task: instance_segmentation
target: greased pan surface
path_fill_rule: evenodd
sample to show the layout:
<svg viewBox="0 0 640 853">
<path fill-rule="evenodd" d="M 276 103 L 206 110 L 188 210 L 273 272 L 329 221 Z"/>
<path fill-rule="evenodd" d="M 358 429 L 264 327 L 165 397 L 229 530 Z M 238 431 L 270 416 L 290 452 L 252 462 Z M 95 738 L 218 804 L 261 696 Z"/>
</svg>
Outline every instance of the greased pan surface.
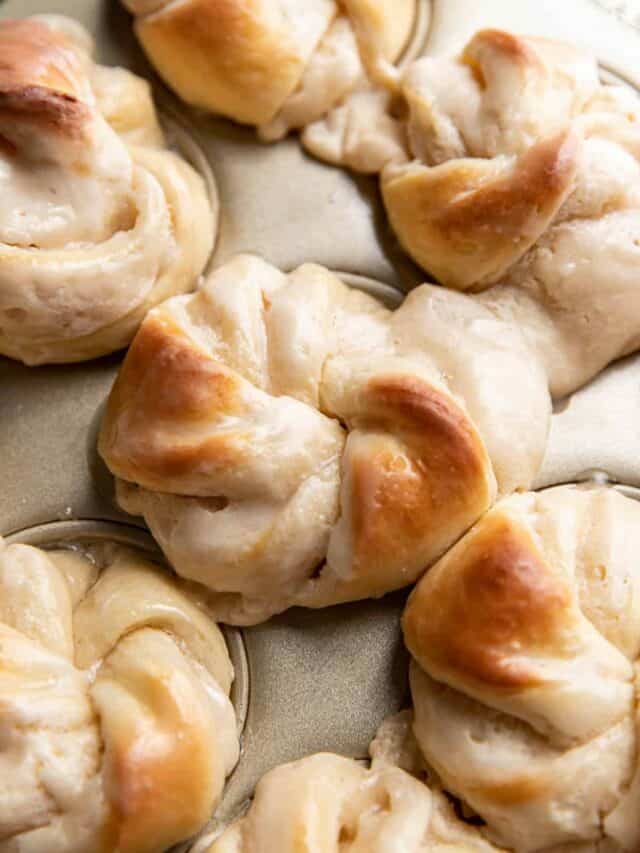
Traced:
<svg viewBox="0 0 640 853">
<path fill-rule="evenodd" d="M 0 0 L 0 18 L 55 11 L 78 18 L 95 34 L 101 62 L 125 65 L 153 80 L 160 109 L 194 143 L 215 176 L 221 203 L 221 228 L 212 263 L 219 264 L 238 251 L 253 251 L 287 270 L 309 259 L 344 273 L 349 283 L 369 289 L 368 276 L 404 291 L 420 281 L 422 275 L 401 252 L 386 225 L 374 179 L 356 177 L 313 160 L 303 153 L 294 137 L 271 147 L 258 142 L 253 131 L 187 110 L 160 85 L 134 41 L 126 14 L 115 0 Z M 231 817 L 250 793 L 259 777 L 272 766 L 323 749 L 361 758 L 380 720 L 407 702 L 406 656 L 400 638 L 398 619 L 405 595 L 399 592 L 384 599 L 312 612 L 295 610 L 242 633 L 247 661 L 246 719 L 241 760 L 230 782 L 219 814 Z M 0 357 L 0 533 L 44 544 L 75 535 L 75 525 L 58 524 L 79 519 L 133 524 L 113 503 L 111 478 L 95 453 L 95 438 L 104 401 L 121 360 L 118 354 L 82 365 L 28 368 Z M 634 63 L 640 41 L 631 4 L 591 0 L 558 3 L 551 0 L 488 0 L 480 5 L 473 0 L 423 0 L 411 52 L 453 53 L 480 26 L 501 26 L 520 31 L 558 36 L 590 46 L 608 69 L 633 85 L 640 82 Z M 539 486 L 601 476 L 640 487 L 640 358 L 634 356 L 608 369 L 594 382 L 557 407 Z M 378 293 L 391 302 L 402 296 L 388 287 Z M 115 535 L 113 528 L 97 526 L 98 536 Z M 35 533 L 29 529 L 54 522 L 59 525 Z"/>
</svg>

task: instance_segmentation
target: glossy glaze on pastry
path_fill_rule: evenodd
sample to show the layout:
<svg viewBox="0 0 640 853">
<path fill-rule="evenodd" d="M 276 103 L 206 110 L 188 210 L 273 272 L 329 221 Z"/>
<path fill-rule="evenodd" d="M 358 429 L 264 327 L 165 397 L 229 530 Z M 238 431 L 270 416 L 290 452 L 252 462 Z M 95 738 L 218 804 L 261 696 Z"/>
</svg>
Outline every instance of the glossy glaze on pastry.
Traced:
<svg viewBox="0 0 640 853">
<path fill-rule="evenodd" d="M 395 312 L 371 297 L 348 287 L 325 268 L 308 263 L 287 276 L 254 256 L 240 256 L 216 270 L 196 295 L 172 299 L 149 314 L 130 349 L 109 400 L 99 442 L 100 453 L 117 478 L 120 505 L 144 518 L 178 574 L 208 585 L 216 594 L 211 606 L 224 622 L 252 624 L 295 604 L 316 607 L 383 594 L 412 583 L 492 504 L 498 494 L 529 487 L 544 454 L 550 408 L 546 376 L 519 333 L 470 297 L 427 285 L 415 289 Z"/>
<path fill-rule="evenodd" d="M 246 815 L 231 826 L 208 848 L 207 853 L 391 853 L 498 853 L 497 848 L 482 838 L 479 832 L 456 817 L 452 806 L 440 791 L 432 790 L 399 768 L 388 766 L 369 769 L 350 759 L 327 753 L 320 753 L 269 771 L 258 784 L 253 801 Z"/>
<path fill-rule="evenodd" d="M 7 545 L 0 539 L 0 844 L 0 849 L 15 853 L 159 853 L 194 834 L 206 823 L 223 790 L 224 780 L 237 761 L 239 749 L 234 711 L 228 696 L 234 673 L 223 638 L 204 606 L 179 582 L 132 550 L 109 545 L 98 564 L 75 551 L 45 551 L 18 544 Z"/>
<path fill-rule="evenodd" d="M 416 737 L 428 764 L 434 768 L 446 789 L 459 797 L 486 821 L 486 837 L 517 852 L 573 850 L 630 853 L 639 849 L 640 768 L 638 762 L 638 664 L 640 653 L 640 504 L 608 488 L 564 487 L 513 496 L 499 503 L 427 573 L 411 595 L 403 619 L 405 640 L 414 658 L 411 675 Z"/>
<path fill-rule="evenodd" d="M 29 364 L 81 361 L 127 346 L 146 311 L 160 300 L 193 288 L 212 248 L 216 225 L 202 178 L 180 157 L 166 148 L 147 83 L 124 69 L 99 66 L 91 60 L 92 40 L 79 24 L 58 16 L 0 21 L 0 181 L 3 203 L 0 213 L 0 352 Z"/>
<path fill-rule="evenodd" d="M 440 283 L 459 290 L 485 291 L 487 303 L 522 325 L 552 379 L 554 395 L 561 396 L 593 376 L 607 363 L 638 348 L 640 341 L 640 302 L 636 290 L 636 271 L 640 262 L 640 100 L 629 88 L 601 84 L 595 59 L 567 44 L 494 30 L 477 32 L 457 59 L 424 56 L 410 65 L 394 88 L 375 85 L 348 98 L 325 119 L 306 128 L 301 139 L 316 156 L 362 171 L 381 173 L 381 191 L 390 223 L 408 254 Z"/>
<path fill-rule="evenodd" d="M 370 78 L 383 79 L 390 74 L 390 64 L 398 58 L 409 37 L 416 10 L 416 0 L 213 0 L 122 0 L 135 17 L 135 31 L 145 51 L 163 78 L 186 102 L 247 124 L 257 125 L 264 139 L 276 139 L 321 117 L 347 95 Z"/>
</svg>

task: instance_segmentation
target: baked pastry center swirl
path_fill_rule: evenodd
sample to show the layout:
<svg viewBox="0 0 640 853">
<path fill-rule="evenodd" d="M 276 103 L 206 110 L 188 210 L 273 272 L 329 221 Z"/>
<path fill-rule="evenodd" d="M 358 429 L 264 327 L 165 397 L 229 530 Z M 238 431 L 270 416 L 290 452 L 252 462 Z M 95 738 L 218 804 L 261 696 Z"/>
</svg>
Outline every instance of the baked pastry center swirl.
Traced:
<svg viewBox="0 0 640 853">
<path fill-rule="evenodd" d="M 58 853 L 160 853 L 197 832 L 208 820 L 222 792 L 224 780 L 237 761 L 239 749 L 234 711 L 228 696 L 234 672 L 221 633 L 205 609 L 188 590 L 134 551 L 109 545 L 99 557 L 104 569 L 76 552 L 41 550 L 0 541 L 0 850 Z"/>
<path fill-rule="evenodd" d="M 392 85 L 372 85 L 343 100 L 325 119 L 309 125 L 302 134 L 303 144 L 318 157 L 360 171 L 379 173 L 382 196 L 391 225 L 408 254 L 441 284 L 460 290 L 481 292 L 484 303 L 521 325 L 548 372 L 553 396 L 564 396 L 596 374 L 607 362 L 638 349 L 640 320 L 636 273 L 640 262 L 640 99 L 631 89 L 601 84 L 595 58 L 568 44 L 495 30 L 478 31 L 457 57 L 424 56 L 412 63 Z"/>
<path fill-rule="evenodd" d="M 215 224 L 203 181 L 185 161 L 166 149 L 147 83 L 124 69 L 97 66 L 91 58 L 92 40 L 79 24 L 59 16 L 0 21 L 0 191 L 4 200 L 0 212 L 0 353 L 31 363 L 77 361 L 106 353 L 128 344 L 147 308 L 171 295 L 191 289 L 204 266 L 212 246 Z"/>
<path fill-rule="evenodd" d="M 411 675 L 416 737 L 428 764 L 435 769 L 444 787 L 470 805 L 487 823 L 486 834 L 494 841 L 519 852 L 563 849 L 573 843 L 579 850 L 637 851 L 639 843 L 640 771 L 638 761 L 638 665 L 640 654 L 640 574 L 638 564 L 640 504 L 610 489 L 560 487 L 546 491 L 512 496 L 498 503 L 421 581 L 411 595 L 403 619 L 406 643 L 414 658 Z"/>
<path fill-rule="evenodd" d="M 383 594 L 411 583 L 494 501 L 495 493 L 529 485 L 543 453 L 550 404 L 545 378 L 517 333 L 467 297 L 425 286 L 413 292 L 398 311 L 390 311 L 372 297 L 348 287 L 326 269 L 308 263 L 287 276 L 256 257 L 242 256 L 216 270 L 197 294 L 168 301 L 149 314 L 132 345 L 111 394 L 100 434 L 99 451 L 118 480 L 118 499 L 126 510 L 143 515 L 176 571 L 215 590 L 212 606 L 221 619 L 235 623 L 257 622 L 296 603 L 314 607 Z"/>
</svg>

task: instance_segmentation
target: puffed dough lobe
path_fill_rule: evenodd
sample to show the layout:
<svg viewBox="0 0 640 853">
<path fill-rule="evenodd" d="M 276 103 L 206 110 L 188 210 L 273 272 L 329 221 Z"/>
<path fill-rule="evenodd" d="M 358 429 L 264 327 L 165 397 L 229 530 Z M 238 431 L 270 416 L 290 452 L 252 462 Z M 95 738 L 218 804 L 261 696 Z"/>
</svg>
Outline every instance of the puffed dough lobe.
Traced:
<svg viewBox="0 0 640 853">
<path fill-rule="evenodd" d="M 93 63 L 91 36 L 77 23 L 61 16 L 38 16 L 0 22 L 0 185 L 4 202 L 0 214 L 0 353 L 30 364 L 83 361 L 127 346 L 148 309 L 169 296 L 192 290 L 209 257 L 217 227 L 217 216 L 202 178 L 181 156 L 169 150 L 158 122 L 148 83 L 122 68 L 109 68 Z"/>
<path fill-rule="evenodd" d="M 319 753 L 270 771 L 260 781 L 247 814 L 231 826 L 208 848 L 207 853 L 387 853 L 392 850 L 413 853 L 497 853 L 497 849 L 481 837 L 477 830 L 458 819 L 451 805 L 440 791 L 431 789 L 397 767 L 366 768 L 352 760 L 328 753 Z"/>
<path fill-rule="evenodd" d="M 517 851 L 596 850 L 631 853 L 639 847 L 640 769 L 638 763 L 638 663 L 640 652 L 640 571 L 638 567 L 640 504 L 612 489 L 561 486 L 541 492 L 515 495 L 501 501 L 426 574 L 411 594 L 403 618 L 404 637 L 412 656 L 411 685 L 415 711 L 414 732 L 427 764 L 434 769 L 444 786 L 487 822 L 483 832 L 496 843 Z"/>
<path fill-rule="evenodd" d="M 12 853 L 159 853 L 198 832 L 210 817 L 239 752 L 235 715 L 229 697 L 233 671 L 223 637 L 203 603 L 186 587 L 134 550 L 106 544 L 85 554 L 71 550 L 44 551 L 20 544 L 7 545 L 0 537 L 0 849 Z"/>
<path fill-rule="evenodd" d="M 447 288 L 479 293 L 481 302 L 509 322 L 519 324 L 546 370 L 554 398 L 569 394 L 614 360 L 637 350 L 640 345 L 640 309 L 636 273 L 640 259 L 640 99 L 629 88 L 601 83 L 595 58 L 568 44 L 496 30 L 476 32 L 457 58 L 423 56 L 408 65 L 399 79 L 371 81 L 342 100 L 328 115 L 306 126 L 301 139 L 311 154 L 335 164 L 379 175 L 381 192 L 391 227 L 408 254 L 431 276 Z"/>
<path fill-rule="evenodd" d="M 214 271 L 196 295 L 172 299 L 148 314 L 127 355 L 108 402 L 99 438 L 99 451 L 117 480 L 119 502 L 127 511 L 143 516 L 177 573 L 208 586 L 214 593 L 210 603 L 221 620 L 250 625 L 293 605 L 317 607 L 384 594 L 414 582 L 502 493 L 529 486 L 544 452 L 550 404 L 545 377 L 520 335 L 470 298 L 426 285 L 412 292 L 396 311 L 353 289 L 323 267 L 307 263 L 287 276 L 257 257 L 240 256 Z"/>
<path fill-rule="evenodd" d="M 415 0 L 282 0 L 122 0 L 135 17 L 134 29 L 147 55 L 165 81 L 185 102 L 259 128 L 265 139 L 276 139 L 321 117 L 370 76 L 388 76 L 388 66 L 398 58 L 408 40 L 416 12 Z"/>
</svg>

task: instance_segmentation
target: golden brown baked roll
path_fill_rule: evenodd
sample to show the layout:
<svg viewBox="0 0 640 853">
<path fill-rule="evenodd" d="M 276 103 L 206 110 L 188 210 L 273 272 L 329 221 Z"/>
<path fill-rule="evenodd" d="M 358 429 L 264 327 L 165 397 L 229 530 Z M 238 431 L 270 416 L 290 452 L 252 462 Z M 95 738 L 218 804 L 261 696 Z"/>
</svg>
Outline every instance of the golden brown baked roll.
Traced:
<svg viewBox="0 0 640 853">
<path fill-rule="evenodd" d="M 228 698 L 233 671 L 222 635 L 204 607 L 178 582 L 134 551 L 114 546 L 103 547 L 93 561 L 73 551 L 45 551 L 22 545 L 7 545 L 0 541 L 0 849 L 25 853 L 113 853 L 160 853 L 199 830 L 208 820 L 239 753 L 234 711 Z"/>
<path fill-rule="evenodd" d="M 316 607 L 383 594 L 411 583 L 492 504 L 497 494 L 529 487 L 544 453 L 550 407 L 546 376 L 519 333 L 469 297 L 426 285 L 413 291 L 398 310 L 392 312 L 370 296 L 349 288 L 327 269 L 308 263 L 287 276 L 254 256 L 240 256 L 215 271 L 197 294 L 171 300 L 149 313 L 133 343 L 109 399 L 98 450 L 118 480 L 119 502 L 129 512 L 142 515 L 177 572 L 214 589 L 212 606 L 219 619 L 233 623 L 255 623 L 294 604 Z"/>
<path fill-rule="evenodd" d="M 405 639 L 414 659 L 411 676 L 416 736 L 428 764 L 434 768 L 446 789 L 458 796 L 486 821 L 486 837 L 515 851 L 579 850 L 636 851 L 640 848 L 640 766 L 638 762 L 638 664 L 640 652 L 640 574 L 636 565 L 640 542 L 640 504 L 610 489 L 565 487 L 518 495 L 503 500 L 436 564 L 412 592 L 403 619 Z"/>
<path fill-rule="evenodd" d="M 159 301 L 193 287 L 209 256 L 216 227 L 203 181 L 185 161 L 165 148 L 147 83 L 123 69 L 96 66 L 90 56 L 91 38 L 78 24 L 56 16 L 0 22 L 0 180 L 3 202 L 0 212 L 0 353 L 32 364 L 76 361 L 98 356 L 127 345 L 146 311 Z"/>
<path fill-rule="evenodd" d="M 478 831 L 457 818 L 451 805 L 440 791 L 431 789 L 400 769 L 392 767 L 368 769 L 354 761 L 337 755 L 321 753 L 276 768 L 265 775 L 256 788 L 255 797 L 246 815 L 234 823 L 208 848 L 207 853 L 388 853 L 395 850 L 410 853 L 496 853 L 497 848 L 484 840 Z"/>
<path fill-rule="evenodd" d="M 134 27 L 141 44 L 165 81 L 187 102 L 245 123 L 259 125 L 265 138 L 277 138 L 322 116 L 366 77 L 365 70 L 374 77 L 389 75 L 388 64 L 398 57 L 407 41 L 415 13 L 415 0 L 216 0 L 122 0 L 136 18 Z"/>
<path fill-rule="evenodd" d="M 381 172 L 381 189 L 390 223 L 407 252 L 443 285 L 461 290 L 488 290 L 486 299 L 528 329 L 530 343 L 545 362 L 556 396 L 590 378 L 603 364 L 636 349 L 640 341 L 640 303 L 636 291 L 636 271 L 640 262 L 640 100 L 629 89 L 600 84 L 596 60 L 565 44 L 488 29 L 475 35 L 457 59 L 422 57 L 407 68 L 401 83 L 401 109 L 394 109 L 392 93 L 380 86 L 356 93 L 320 122 L 306 128 L 302 141 L 319 157 L 363 171 Z"/>
<path fill-rule="evenodd" d="M 409 108 L 408 133 L 412 154 L 419 162 L 391 171 L 383 178 L 383 193 L 391 221 L 406 249 L 444 284 L 461 289 L 480 289 L 514 275 L 534 246 L 538 256 L 544 249 L 553 252 L 564 231 L 579 231 L 586 221 L 605 220 L 608 231 L 615 232 L 619 213 L 638 209 L 640 131 L 638 124 L 640 102 L 629 90 L 600 84 L 596 61 L 571 46 L 537 38 L 524 38 L 489 29 L 476 34 L 457 60 L 423 58 L 412 65 L 403 79 L 404 92 Z"/>
</svg>

